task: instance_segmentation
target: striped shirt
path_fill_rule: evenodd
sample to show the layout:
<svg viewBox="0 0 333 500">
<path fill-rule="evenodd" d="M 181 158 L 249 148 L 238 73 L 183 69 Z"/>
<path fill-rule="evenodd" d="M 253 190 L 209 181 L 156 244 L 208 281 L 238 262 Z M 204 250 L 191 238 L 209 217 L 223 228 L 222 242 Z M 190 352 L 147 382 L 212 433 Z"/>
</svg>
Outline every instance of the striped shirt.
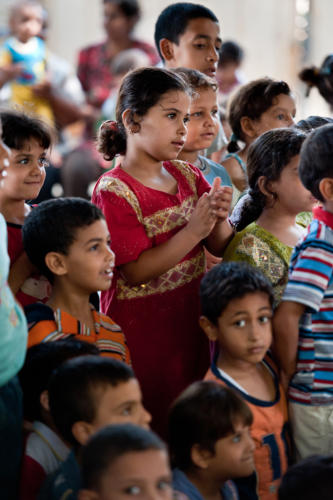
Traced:
<svg viewBox="0 0 333 500">
<path fill-rule="evenodd" d="M 90 343 L 94 343 L 100 351 L 102 355 L 114 358 L 124 362 L 130 365 L 130 357 L 128 347 L 123 333 L 120 327 L 109 317 L 96 311 L 91 304 L 91 310 L 94 322 L 94 330 L 89 328 L 67 312 L 60 309 L 53 310 L 47 305 L 40 303 L 35 303 L 25 307 L 25 312 L 28 323 L 28 347 L 44 342 L 54 341 L 70 337 Z"/>
<path fill-rule="evenodd" d="M 318 206 L 314 210 L 314 218 L 308 229 L 307 235 L 299 243 L 295 248 L 292 256 L 288 283 L 282 300 L 303 304 L 305 309 L 299 323 L 299 337 L 296 372 L 292 379 L 289 389 L 289 400 L 304 404 L 318 405 L 333 404 L 333 214 Z"/>
</svg>

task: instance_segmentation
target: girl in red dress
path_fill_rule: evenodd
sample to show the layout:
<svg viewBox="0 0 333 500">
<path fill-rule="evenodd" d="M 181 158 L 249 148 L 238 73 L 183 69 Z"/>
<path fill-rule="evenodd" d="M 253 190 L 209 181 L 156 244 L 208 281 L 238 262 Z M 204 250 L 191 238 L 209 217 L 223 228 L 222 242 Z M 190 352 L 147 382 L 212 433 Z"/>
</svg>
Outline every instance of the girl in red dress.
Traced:
<svg viewBox="0 0 333 500">
<path fill-rule="evenodd" d="M 220 179 L 216 179 L 212 188 L 198 169 L 185 162 L 176 160 L 186 138 L 190 101 L 190 91 L 182 78 L 171 71 L 157 68 L 144 68 L 129 73 L 125 78 L 120 89 L 117 106 L 117 122 L 106 121 L 101 127 L 98 140 L 99 149 L 109 161 L 117 154 L 123 154 L 121 164 L 100 178 L 93 193 L 93 202 L 103 210 L 108 224 L 116 259 L 116 269 L 112 287 L 101 295 L 102 311 L 111 316 L 122 326 L 129 345 L 134 369 L 143 389 L 145 404 L 153 416 L 153 427 L 163 433 L 165 428 L 168 407 L 175 397 L 190 383 L 203 377 L 209 363 L 209 345 L 198 325 L 199 312 L 198 287 L 205 268 L 204 247 L 219 257 L 233 232 L 227 218 L 232 195 L 232 188 L 220 186 Z"/>
</svg>

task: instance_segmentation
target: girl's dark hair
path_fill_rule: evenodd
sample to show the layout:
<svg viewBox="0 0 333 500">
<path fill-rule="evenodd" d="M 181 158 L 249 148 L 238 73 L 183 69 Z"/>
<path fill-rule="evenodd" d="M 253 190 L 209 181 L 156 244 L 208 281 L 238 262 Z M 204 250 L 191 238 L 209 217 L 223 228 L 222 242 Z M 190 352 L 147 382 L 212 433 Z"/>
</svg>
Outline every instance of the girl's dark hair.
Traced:
<svg viewBox="0 0 333 500">
<path fill-rule="evenodd" d="M 103 0 L 103 4 L 110 3 L 116 4 L 126 17 L 131 18 L 135 17 L 139 18 L 140 14 L 140 8 L 139 3 L 135 0 Z"/>
<path fill-rule="evenodd" d="M 305 133 L 294 128 L 282 128 L 271 130 L 266 132 L 256 139 L 250 146 L 247 161 L 247 166 L 249 189 L 249 195 L 242 208 L 239 220 L 235 224 L 237 231 L 240 231 L 260 216 L 267 202 L 266 196 L 260 189 L 258 183 L 259 178 L 265 176 L 265 188 L 269 191 L 267 183 L 278 180 L 284 167 L 289 163 L 292 158 L 300 153 L 301 147 L 306 137 Z M 276 196 L 272 192 L 273 200 Z"/>
<path fill-rule="evenodd" d="M 287 83 L 283 81 L 276 81 L 266 77 L 252 81 L 242 86 L 237 92 L 232 99 L 229 108 L 228 118 L 233 134 L 232 138 L 228 145 L 228 151 L 232 153 L 239 150 L 238 140 L 245 140 L 241 124 L 241 117 L 247 117 L 253 120 L 259 120 L 262 114 L 270 108 L 274 103 L 274 99 L 281 94 L 290 95 L 291 91 Z"/>
<path fill-rule="evenodd" d="M 98 149 L 103 155 L 106 160 L 110 161 L 118 154 L 124 154 L 126 151 L 126 131 L 122 119 L 122 114 L 126 109 L 130 109 L 130 120 L 134 129 L 139 130 L 140 126 L 139 122 L 135 121 L 135 117 L 142 118 L 148 111 L 152 107 L 158 102 L 162 95 L 170 91 L 180 91 L 192 95 L 189 87 L 182 77 L 174 72 L 166 69 L 151 67 L 147 68 L 140 68 L 129 73 L 124 79 L 119 91 L 116 109 L 116 127 L 113 122 L 105 122 L 100 128 L 98 133 L 97 144 Z"/>
<path fill-rule="evenodd" d="M 0 112 L 0 119 L 2 123 L 2 139 L 7 146 L 12 149 L 21 150 L 24 146 L 26 142 L 32 139 L 35 139 L 43 149 L 47 149 L 52 145 L 53 139 L 53 131 L 45 122 L 35 117 L 29 115 L 22 112 L 9 110 L 11 111 L 4 111 Z"/>
<path fill-rule="evenodd" d="M 303 81 L 308 85 L 307 95 L 308 95 L 312 87 L 317 87 L 318 91 L 331 107 L 333 107 L 333 54 L 329 54 L 324 60 L 322 64 L 319 68 L 315 66 L 305 67 L 299 74 L 299 78 Z"/>
<path fill-rule="evenodd" d="M 218 440 L 235 432 L 234 424 L 240 421 L 249 427 L 254 419 L 251 411 L 243 399 L 231 389 L 222 386 L 212 381 L 200 381 L 194 383 L 182 392 L 170 408 L 168 423 L 168 437 L 171 459 L 171 465 L 185 471 L 193 469 L 194 465 L 191 458 L 191 450 L 195 444 L 215 455 L 215 445 Z"/>
</svg>

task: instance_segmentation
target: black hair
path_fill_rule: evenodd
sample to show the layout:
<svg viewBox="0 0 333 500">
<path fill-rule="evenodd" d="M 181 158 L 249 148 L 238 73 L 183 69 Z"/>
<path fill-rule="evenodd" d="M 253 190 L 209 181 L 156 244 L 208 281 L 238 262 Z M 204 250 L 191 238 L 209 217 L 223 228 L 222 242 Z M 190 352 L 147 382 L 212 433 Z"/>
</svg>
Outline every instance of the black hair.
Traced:
<svg viewBox="0 0 333 500">
<path fill-rule="evenodd" d="M 331 500 L 333 489 L 333 456 L 322 456 L 317 455 L 309 457 L 290 467 L 283 477 L 278 493 L 278 500 L 312 500 L 316 498 L 319 500 Z"/>
<path fill-rule="evenodd" d="M 242 117 L 247 117 L 253 120 L 259 120 L 262 114 L 268 110 L 273 105 L 276 97 L 282 94 L 286 95 L 290 95 L 291 91 L 287 83 L 283 81 L 276 81 L 266 77 L 252 81 L 240 87 L 231 100 L 228 112 L 228 118 L 233 134 L 227 148 L 229 152 L 237 152 L 240 148 L 238 141 L 245 140 L 241 124 Z"/>
<path fill-rule="evenodd" d="M 184 2 L 178 2 L 180 3 L 175 3 L 168 6 L 160 13 L 155 25 L 155 35 L 154 33 L 155 44 L 161 58 L 163 61 L 163 56 L 160 49 L 160 41 L 165 38 L 174 43 L 179 44 L 179 37 L 185 33 L 188 24 L 192 19 L 203 18 L 209 19 L 218 24 L 218 19 L 212 11 L 203 5 Z"/>
<path fill-rule="evenodd" d="M 271 306 L 273 306 L 274 300 L 274 294 L 272 286 L 268 278 L 258 269 L 244 262 L 225 262 L 213 267 L 203 278 L 200 285 L 200 295 L 202 315 L 204 316 L 215 325 L 217 325 L 219 317 L 232 300 L 241 298 L 248 294 L 261 292 L 267 294 Z"/>
<path fill-rule="evenodd" d="M 172 467 L 177 467 L 184 471 L 192 469 L 194 465 L 191 458 L 191 451 L 194 445 L 199 445 L 202 449 L 215 453 L 215 442 L 235 432 L 234 424 L 241 420 L 249 427 L 252 423 L 253 417 L 251 411 L 243 399 L 231 389 L 222 386 L 212 381 L 200 381 L 194 383 L 184 390 L 172 405 L 169 413 L 168 428 L 168 438 Z"/>
<path fill-rule="evenodd" d="M 220 54 L 218 66 L 221 67 L 227 66 L 227 65 L 232 63 L 235 64 L 240 65 L 244 57 L 244 51 L 237 42 L 227 40 L 223 42 L 220 50 Z"/>
<path fill-rule="evenodd" d="M 269 192 L 268 185 L 270 182 L 278 180 L 285 166 L 290 162 L 292 158 L 300 153 L 302 145 L 306 137 L 305 133 L 295 128 L 281 128 L 267 131 L 256 139 L 251 145 L 248 152 L 247 163 L 247 169 L 249 189 L 249 195 L 243 205 L 240 214 L 239 219 L 234 222 L 236 230 L 240 231 L 246 227 L 260 216 L 267 203 L 267 197 L 262 191 L 259 186 L 259 179 L 265 176 L 265 189 Z M 273 203 L 276 199 L 276 194 L 271 192 Z"/>
<path fill-rule="evenodd" d="M 307 67 L 302 70 L 299 74 L 299 78 L 303 81 L 308 85 L 307 94 L 308 96 L 312 87 L 317 87 L 319 92 L 329 105 L 333 108 L 333 54 L 329 54 L 324 60 L 322 64 L 319 68 L 315 66 Z"/>
<path fill-rule="evenodd" d="M 116 4 L 126 17 L 131 18 L 140 16 L 140 8 L 139 4 L 137 0 L 103 0 L 104 5 L 105 4 L 109 3 Z"/>
<path fill-rule="evenodd" d="M 37 118 L 22 112 L 16 111 L 2 111 L 0 114 L 0 118 L 2 122 L 2 137 L 3 141 L 9 148 L 19 150 L 23 149 L 27 141 L 28 141 L 34 138 L 43 149 L 49 149 L 53 141 L 53 131 L 45 122 Z"/>
<path fill-rule="evenodd" d="M 47 390 L 49 380 L 52 373 L 60 364 L 69 359 L 90 354 L 91 355 L 99 355 L 99 350 L 95 345 L 80 340 L 68 338 L 68 339 L 51 342 L 44 342 L 28 348 L 24 365 L 19 373 L 19 377 L 23 394 L 23 406 L 24 418 L 30 421 L 39 420 L 43 421 L 40 401 L 40 397 L 43 391 Z"/>
<path fill-rule="evenodd" d="M 191 89 L 193 96 L 191 97 L 195 100 L 196 96 L 201 93 L 197 91 L 201 90 L 211 89 L 215 92 L 217 92 L 218 86 L 216 80 L 197 70 L 183 67 L 180 67 L 173 70 L 174 72 L 178 74 L 184 79 Z"/>
<path fill-rule="evenodd" d="M 128 453 L 137 452 L 142 452 L 150 450 L 161 450 L 167 452 L 166 447 L 162 440 L 153 432 L 132 424 L 117 424 L 108 426 L 97 432 L 82 449 L 81 454 L 81 466 L 83 485 L 85 489 L 98 490 L 101 479 L 107 468 L 120 457 Z"/>
<path fill-rule="evenodd" d="M 333 171 L 332 167 L 333 161 L 333 124 L 327 124 L 316 129 L 308 136 L 301 149 L 301 156 L 299 168 L 299 172 L 300 178 L 303 184 L 312 194 L 315 198 L 321 201 L 325 201 L 318 186 L 323 178 L 333 178 Z"/>
<path fill-rule="evenodd" d="M 82 421 L 92 423 L 98 410 L 100 389 L 110 386 L 115 387 L 122 383 L 126 382 L 135 377 L 133 370 L 126 364 L 115 359 L 96 356 L 85 356 L 73 359 L 67 361 L 54 371 L 50 379 L 48 390 L 49 396 L 50 412 L 55 424 L 63 439 L 77 447 L 78 444 L 72 433 L 72 427 L 77 421 Z"/>
<path fill-rule="evenodd" d="M 134 116 L 143 117 L 159 100 L 163 95 L 170 91 L 179 91 L 191 94 L 190 90 L 182 77 L 174 72 L 166 69 L 152 67 L 136 69 L 126 75 L 122 82 L 118 95 L 116 110 L 116 116 L 117 124 L 114 128 L 114 122 L 108 121 L 104 122 L 99 129 L 97 143 L 98 149 L 103 155 L 106 160 L 111 160 L 118 154 L 124 154 L 126 151 L 126 131 L 122 119 L 122 114 L 127 109 L 131 110 L 130 120 L 137 132 L 140 126 L 139 122 L 135 121 Z"/>
<path fill-rule="evenodd" d="M 57 252 L 67 255 L 70 246 L 75 241 L 76 231 L 80 228 L 88 226 L 98 220 L 105 219 L 102 211 L 96 206 L 87 200 L 80 198 L 68 198 L 50 199 L 42 202 L 30 212 L 24 222 L 22 230 L 23 246 L 30 260 L 38 269 L 43 274 L 52 282 L 53 280 L 53 275 L 45 263 L 45 256 L 50 252 Z"/>
<path fill-rule="evenodd" d="M 327 117 L 323 117 L 315 115 L 316 116 L 309 116 L 309 117 L 305 119 L 299 120 L 295 126 L 295 128 L 299 129 L 307 133 L 312 131 L 317 128 L 330 123 L 333 123 L 333 118 Z"/>
</svg>

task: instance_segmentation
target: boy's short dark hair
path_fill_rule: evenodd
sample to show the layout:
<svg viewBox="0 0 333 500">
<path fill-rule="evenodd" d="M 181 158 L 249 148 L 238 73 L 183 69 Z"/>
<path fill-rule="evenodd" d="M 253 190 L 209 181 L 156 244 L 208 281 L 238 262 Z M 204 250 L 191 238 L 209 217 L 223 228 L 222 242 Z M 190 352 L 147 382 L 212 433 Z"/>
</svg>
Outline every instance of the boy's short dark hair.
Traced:
<svg viewBox="0 0 333 500">
<path fill-rule="evenodd" d="M 223 68 L 229 64 L 233 64 L 240 65 L 244 57 L 244 52 L 240 45 L 233 41 L 229 40 L 223 42 L 220 50 L 220 54 L 218 66 Z"/>
<path fill-rule="evenodd" d="M 65 340 L 60 340 L 53 342 L 44 342 L 33 346 L 28 349 L 24 365 L 19 373 L 19 377 L 23 394 L 23 406 L 24 418 L 32 422 L 35 420 L 43 420 L 40 401 L 40 397 L 43 391 L 47 390 L 49 380 L 52 372 L 68 359 L 86 355 L 99 355 L 99 349 L 93 344 L 75 339 L 69 338 Z"/>
<path fill-rule="evenodd" d="M 191 384 L 174 402 L 169 412 L 168 435 L 172 467 L 177 467 L 184 471 L 191 469 L 193 465 L 191 458 L 192 447 L 196 444 L 212 453 L 215 453 L 215 442 L 233 433 L 235 421 L 240 420 L 246 425 L 251 426 L 253 418 L 251 411 L 247 405 L 233 390 L 211 381 L 201 381 Z"/>
<path fill-rule="evenodd" d="M 2 124 L 2 138 L 4 142 L 10 149 L 22 150 L 26 142 L 34 138 L 43 149 L 49 149 L 53 141 L 53 132 L 45 122 L 37 118 L 22 112 L 16 111 L 0 111 L 0 117 Z"/>
<path fill-rule="evenodd" d="M 180 36 L 185 33 L 188 23 L 193 19 L 202 18 L 206 18 L 218 23 L 218 19 L 212 11 L 203 5 L 184 2 L 180 2 L 178 3 L 172 4 L 165 8 L 160 14 L 155 25 L 155 32 L 154 36 L 155 40 L 155 44 L 161 58 L 163 61 L 163 56 L 160 49 L 160 41 L 165 38 L 178 45 Z"/>
<path fill-rule="evenodd" d="M 200 294 L 202 315 L 206 317 L 215 325 L 217 325 L 218 319 L 223 311 L 232 300 L 241 298 L 248 294 L 260 292 L 266 293 L 272 306 L 274 302 L 274 294 L 272 286 L 270 282 L 260 270 L 248 264 L 241 262 L 226 262 L 215 266 L 203 277 L 200 286 Z"/>
<path fill-rule="evenodd" d="M 316 455 L 307 458 L 289 468 L 285 475 L 283 476 L 278 495 L 279 500 L 312 500 L 317 498 L 319 500 L 331 500 L 333 489 L 333 456 L 320 456 Z"/>
<path fill-rule="evenodd" d="M 104 218 L 102 211 L 96 206 L 87 200 L 80 198 L 69 198 L 71 197 L 48 200 L 41 203 L 31 211 L 25 220 L 22 230 L 23 244 L 25 250 L 30 260 L 38 269 L 43 274 L 51 281 L 53 280 L 53 275 L 45 263 L 45 256 L 50 252 L 57 252 L 67 255 L 71 244 L 75 241 L 76 231 L 80 228 L 88 226 L 99 220 Z"/>
<path fill-rule="evenodd" d="M 77 421 L 82 421 L 91 423 L 96 416 L 98 408 L 98 400 L 97 393 L 101 388 L 111 386 L 115 387 L 122 383 L 124 383 L 135 377 L 133 370 L 126 364 L 111 358 L 104 358 L 96 356 L 86 356 L 73 359 L 67 361 L 54 371 L 50 379 L 48 390 L 49 390 L 49 401 L 51 414 L 55 424 L 64 440 L 75 446 L 79 446 L 72 433 L 72 427 Z"/>
<path fill-rule="evenodd" d="M 319 189 L 319 185 L 322 179 L 327 178 L 333 178 L 333 124 L 327 124 L 316 129 L 309 135 L 303 144 L 301 150 L 301 157 L 299 167 L 299 172 L 300 178 L 303 184 L 312 194 L 315 198 L 321 201 L 325 201 Z"/>
<path fill-rule="evenodd" d="M 96 433 L 82 449 L 81 460 L 81 466 L 83 482 L 83 488 L 97 490 L 102 476 L 108 467 L 121 456 L 133 452 L 141 452 L 149 450 L 166 450 L 166 446 L 158 436 L 153 432 L 131 424 L 114 424 L 106 427 Z"/>
</svg>

